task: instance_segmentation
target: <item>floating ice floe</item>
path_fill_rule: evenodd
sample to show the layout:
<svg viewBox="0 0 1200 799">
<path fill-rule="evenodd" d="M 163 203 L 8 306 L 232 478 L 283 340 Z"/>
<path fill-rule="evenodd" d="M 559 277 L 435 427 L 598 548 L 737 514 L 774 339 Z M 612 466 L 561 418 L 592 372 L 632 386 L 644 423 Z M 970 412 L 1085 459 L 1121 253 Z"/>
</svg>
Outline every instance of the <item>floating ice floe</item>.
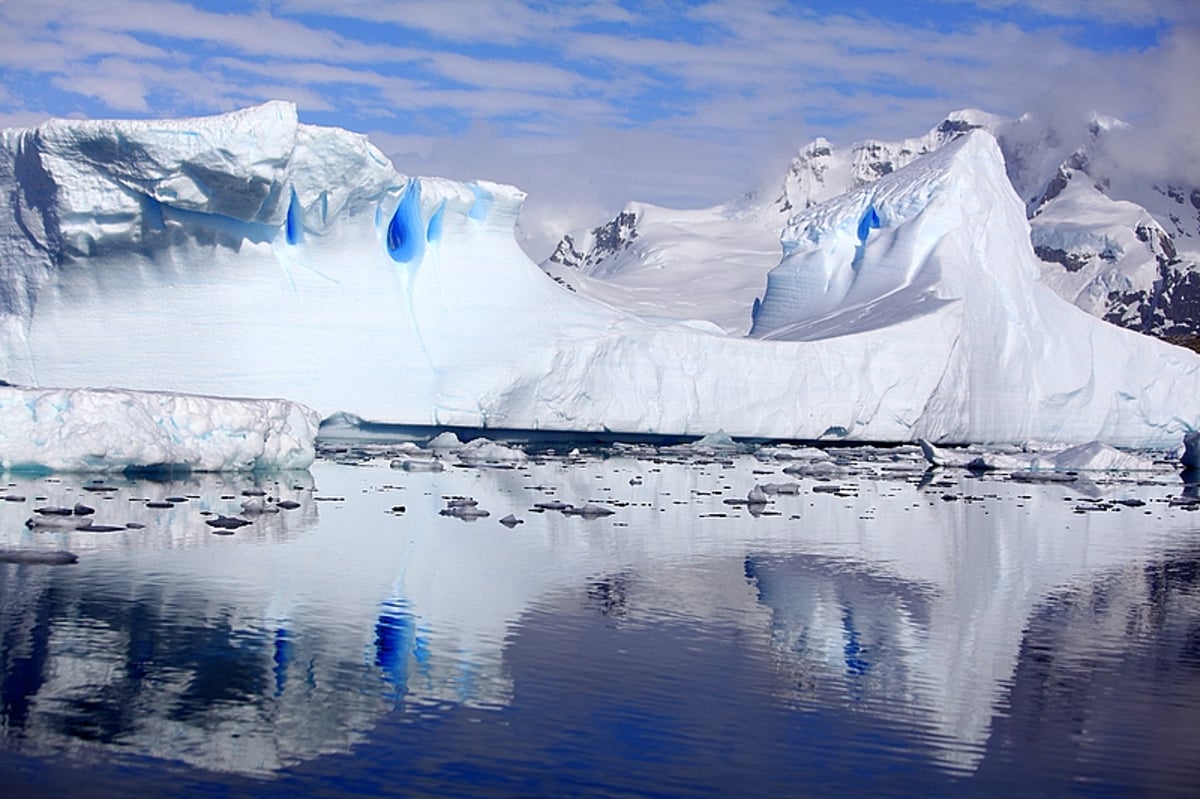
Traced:
<svg viewBox="0 0 1200 799">
<path fill-rule="evenodd" d="M 238 399 L 160 392 L 129 391 L 114 389 L 46 389 L 0 386 L 0 467 L 7 470 L 91 471 L 154 470 L 230 471 L 304 469 L 313 462 L 319 420 L 315 412 L 298 403 L 277 399 Z"/>
<path fill-rule="evenodd" d="M 527 461 L 527 455 L 520 449 L 495 442 L 485 438 L 476 438 L 457 449 L 455 453 L 459 459 L 465 463 L 475 465 L 500 464 L 511 464 Z"/>
<path fill-rule="evenodd" d="M 919 443 L 926 460 L 932 465 L 984 470 L 1037 472 L 1096 471 L 1149 471 L 1157 468 L 1153 461 L 1131 453 L 1123 452 L 1101 442 L 1091 442 L 1063 449 L 1028 453 L 962 451 L 939 448 L 921 438 Z"/>
</svg>

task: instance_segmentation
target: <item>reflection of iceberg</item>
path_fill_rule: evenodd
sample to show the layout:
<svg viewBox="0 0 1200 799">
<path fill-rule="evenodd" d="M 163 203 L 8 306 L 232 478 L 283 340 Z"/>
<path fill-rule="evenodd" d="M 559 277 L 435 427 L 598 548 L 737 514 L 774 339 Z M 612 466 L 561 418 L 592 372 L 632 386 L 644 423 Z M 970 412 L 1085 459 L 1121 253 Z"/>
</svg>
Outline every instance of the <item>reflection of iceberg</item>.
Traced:
<svg viewBox="0 0 1200 799">
<path fill-rule="evenodd" d="M 1037 492 L 1010 482 L 974 483 L 994 501 L 930 501 L 907 485 L 892 489 L 898 494 L 888 504 L 903 515 L 885 519 L 880 495 L 864 490 L 837 510 L 859 522 L 819 525 L 823 532 L 819 545 L 785 557 L 767 551 L 748 557 L 744 569 L 772 614 L 772 641 L 792 699 L 862 709 L 932 725 L 933 737 L 949 766 L 973 770 L 983 753 L 994 715 L 1016 672 L 1027 625 L 1041 603 L 1056 589 L 1105 575 L 1153 552 L 1156 534 L 1147 523 L 1128 524 L 1118 513 L 1076 513 L 1068 489 L 1045 486 Z"/>
<path fill-rule="evenodd" d="M 910 630 L 927 626 L 931 591 L 927 587 L 882 578 L 827 559 L 799 555 L 782 560 L 746 558 L 746 576 L 757 588 L 760 600 L 772 608 L 771 645 L 782 656 L 780 664 L 790 694 L 801 701 L 821 695 L 826 701 L 849 702 L 865 710 L 884 711 L 879 700 L 909 695 L 917 676 L 907 661 L 915 644 Z"/>
<path fill-rule="evenodd" d="M 481 575 L 492 575 L 509 542 L 495 540 L 493 528 L 468 528 L 458 547 L 437 536 L 395 534 L 402 520 L 379 513 L 392 499 L 380 493 L 380 508 L 353 496 L 362 490 L 356 470 L 318 463 L 322 484 L 318 490 L 309 471 L 266 476 L 198 474 L 160 483 L 106 475 L 102 484 L 84 476 L 18 477 L 8 491 L 38 500 L 0 503 L 1 543 L 31 549 L 68 548 L 82 555 L 79 568 L 37 571 L 0 564 L 0 621 L 6 646 L 0 653 L 0 714 L 7 729 L 21 731 L 24 749 L 41 752 L 82 751 L 110 745 L 220 771 L 267 773 L 327 752 L 346 751 L 392 709 L 448 703 L 495 707 L 510 701 L 512 684 L 502 657 L 507 627 L 533 597 L 573 576 L 544 570 L 548 583 L 531 580 L 516 566 L 490 590 L 481 590 Z M 22 524 L 36 505 L 71 505 L 82 498 L 107 525 L 133 527 L 102 534 L 75 529 L 33 530 Z M 216 536 L 203 520 L 217 514 L 236 514 L 245 500 L 262 492 L 299 502 L 295 510 L 259 515 L 232 536 Z"/>
<path fill-rule="evenodd" d="M 746 495 L 767 463 L 745 455 L 696 458 L 653 453 L 646 459 L 532 460 L 516 468 L 407 472 L 388 468 L 388 459 L 353 467 L 318 461 L 312 471 L 257 484 L 254 477 L 196 476 L 183 483 L 120 482 L 110 499 L 96 499 L 97 517 L 144 522 L 146 527 L 103 537 L 83 531 L 36 533 L 21 525 L 31 503 L 0 503 L 0 545 L 66 547 L 82 554 L 78 566 L 29 568 L 0 564 L 1 700 L 9 744 L 55 753 L 110 745 L 220 770 L 263 773 L 356 744 L 386 714 L 456 706 L 501 707 L 516 695 L 509 647 L 522 646 L 518 628 L 532 615 L 597 609 L 618 624 L 651 625 L 663 619 L 701 620 L 709 629 L 739 630 L 775 654 L 786 698 L 918 725 L 950 766 L 973 769 L 1016 671 L 1030 617 L 1056 590 L 1160 552 L 1171 523 L 1130 523 L 1127 513 L 1074 513 L 1075 488 L 957 477 L 925 490 L 909 481 L 921 465 L 912 449 L 894 457 L 885 451 L 845 464 L 836 494 L 816 478 L 801 478 L 799 495 L 772 495 L 768 513 L 755 518 L 721 500 Z M 300 508 L 263 517 L 229 537 L 205 529 L 200 510 L 233 514 L 248 489 L 295 497 Z M 551 498 L 570 503 L 609 502 L 619 513 L 604 521 L 530 511 L 533 503 Z M 67 507 L 79 497 L 80 485 L 52 477 L 13 488 Z M 471 495 L 492 517 L 474 522 L 439 516 L 448 496 Z M 189 499 L 172 508 L 146 508 L 144 501 L 172 494 Z M 952 502 L 940 499 L 954 484 L 978 493 Z M 527 522 L 511 531 L 494 521 L 512 513 Z M 1126 488 L 1109 484 L 1096 489 L 1117 496 Z"/>
<path fill-rule="evenodd" d="M 1200 658 L 1200 551 L 1192 540 L 1182 551 L 1169 553 L 1146 564 L 1131 564 L 1047 598 L 1030 619 L 1018 665 L 1005 706 L 994 722 L 992 746 L 1010 745 L 1009 758 L 1026 766 L 1026 774 L 1047 773 L 1048 751 L 1069 752 L 1075 762 L 1091 764 L 1092 772 L 1110 785 L 1128 786 L 1127 794 L 1166 795 L 1194 793 L 1200 774 L 1200 742 L 1196 734 L 1195 700 Z M 1031 794 L 1020 776 L 1012 782 L 1012 794 Z"/>
<path fill-rule="evenodd" d="M 63 540 L 92 568 L 50 571 L 9 568 L 0 574 L 0 616 L 5 626 L 3 713 L 10 728 L 20 728 L 26 749 L 74 751 L 115 744 L 147 754 L 221 770 L 262 772 L 323 752 L 347 748 L 391 703 L 381 691 L 366 690 L 358 663 L 366 645 L 357 629 L 310 623 L 304 606 L 288 609 L 296 578 L 260 557 L 278 548 L 301 550 L 317 520 L 309 472 L 265 477 L 202 474 L 162 483 L 106 478 L 111 492 L 90 495 L 98 513 L 146 526 L 104 535 L 82 531 L 32 532 L 10 521 L 30 511 L 26 503 L 3 503 L 5 532 L 19 528 L 27 546 L 47 537 Z M 233 537 L 213 536 L 201 513 L 237 509 L 245 491 L 282 490 L 301 503 L 295 510 L 261 516 Z M 65 478 L 50 478 L 25 485 L 51 502 L 82 493 Z M 170 508 L 146 508 L 142 496 L 187 499 Z"/>
</svg>

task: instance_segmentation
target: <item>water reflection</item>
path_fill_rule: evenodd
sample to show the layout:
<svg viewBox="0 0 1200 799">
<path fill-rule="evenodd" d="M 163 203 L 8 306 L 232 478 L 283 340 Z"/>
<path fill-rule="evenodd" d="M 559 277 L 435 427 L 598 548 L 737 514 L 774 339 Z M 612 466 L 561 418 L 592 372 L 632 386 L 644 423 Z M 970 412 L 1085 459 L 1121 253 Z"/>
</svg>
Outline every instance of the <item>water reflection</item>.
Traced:
<svg viewBox="0 0 1200 799">
<path fill-rule="evenodd" d="M 1200 553 L 1192 539 L 1182 549 L 1145 564 L 1130 564 L 1052 594 L 1032 614 L 1008 693 L 997 711 L 980 774 L 985 780 L 1001 774 L 1014 792 L 1027 793 L 1035 787 L 1035 775 L 1062 769 L 1050 759 L 1077 764 L 1076 780 L 1103 786 L 1105 794 L 1161 795 L 1193 793 L 1200 773 L 1200 747 L 1196 712 L 1200 696 Z"/>
<path fill-rule="evenodd" d="M 429 716 L 458 706 L 500 711 L 518 702 L 512 661 L 535 624 L 592 613 L 619 634 L 670 625 L 703 630 L 769 653 L 777 679 L 773 695 L 745 701 L 868 716 L 899 725 L 920 737 L 944 769 L 971 775 L 1014 727 L 1044 723 L 1027 698 L 1030 685 L 1047 679 L 1044 651 L 1060 662 L 1076 649 L 1105 645 L 1118 654 L 1146 639 L 1184 639 L 1171 676 L 1194 692 L 1197 619 L 1194 585 L 1195 560 L 1169 557 L 1190 529 L 1177 475 L 1047 486 L 924 470 L 908 453 L 847 456 L 837 468 L 782 475 L 782 464 L 743 456 L 679 460 L 653 455 L 591 459 L 550 458 L 509 469 L 462 468 L 433 473 L 389 470 L 386 459 L 357 467 L 321 461 L 309 472 L 266 478 L 197 476 L 174 482 L 116 481 L 101 493 L 72 478 L 15 480 L 4 490 L 27 500 L 0 502 L 0 546 L 71 549 L 82 556 L 75 566 L 0 565 L 0 709 L 5 747 L 39 755 L 134 752 L 220 771 L 265 774 L 362 743 L 385 718 Z M 108 533 L 26 527 L 35 505 L 71 506 L 83 497 L 96 506 L 96 518 L 125 529 Z M 291 510 L 257 516 L 232 535 L 215 535 L 206 519 L 239 513 L 243 502 L 261 494 L 297 503 Z M 579 677 L 552 652 L 522 652 L 519 661 L 544 659 L 546 667 L 520 672 L 547 685 Z M 760 482 L 798 482 L 798 494 L 775 494 L 764 508 L 727 504 Z M 535 502 L 601 502 L 618 513 L 593 520 L 534 509 Z M 471 521 L 438 515 L 448 497 L 471 496 L 492 515 Z M 526 522 L 511 530 L 495 522 L 510 513 Z M 1190 695 L 1179 706 L 1195 711 L 1200 699 Z"/>
</svg>

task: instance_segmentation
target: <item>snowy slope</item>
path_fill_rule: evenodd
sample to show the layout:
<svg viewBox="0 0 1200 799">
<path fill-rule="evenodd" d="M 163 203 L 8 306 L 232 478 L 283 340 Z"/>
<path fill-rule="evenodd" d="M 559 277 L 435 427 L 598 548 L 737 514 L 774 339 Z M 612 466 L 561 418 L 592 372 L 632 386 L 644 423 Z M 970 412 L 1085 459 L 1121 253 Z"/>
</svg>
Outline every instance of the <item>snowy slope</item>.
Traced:
<svg viewBox="0 0 1200 799">
<path fill-rule="evenodd" d="M 800 150 L 790 163 L 774 205 L 778 212 L 789 215 L 802 211 L 852 189 L 875 181 L 905 166 L 972 130 L 983 128 L 994 133 L 1004 125 L 1004 119 L 978 110 L 966 109 L 953 112 L 924 135 L 895 142 L 888 142 L 870 139 L 856 143 L 842 151 L 821 137 Z"/>
<path fill-rule="evenodd" d="M 684 212 L 631 203 L 615 220 L 590 230 L 567 234 L 542 267 L 572 289 L 636 312 L 654 306 L 670 317 L 708 319 L 731 333 L 746 329 L 757 293 L 752 283 L 776 265 L 766 231 L 780 232 L 791 215 L 886 176 L 969 131 L 982 128 L 999 138 L 1010 182 L 1025 203 L 1043 278 L 1057 293 L 1091 313 L 1123 327 L 1160 336 L 1200 331 L 1200 188 L 1146 185 L 1111 172 L 1112 159 L 1105 157 L 1108 132 L 1126 127 L 1117 120 L 1094 116 L 1083 142 L 1072 142 L 1041 121 L 1028 116 L 1013 120 L 970 109 L 954 112 L 923 136 L 893 142 L 866 140 L 841 149 L 822 137 L 801 148 L 789 165 L 774 201 L 738 204 L 739 213 L 730 215 L 725 206 Z M 726 298 L 710 305 L 703 296 L 672 300 L 671 279 L 680 275 L 706 286 L 706 296 Z"/>
<path fill-rule="evenodd" d="M 1066 182 L 1053 199 L 1039 208 L 1031 220 L 1031 239 L 1036 253 L 1043 263 L 1041 269 L 1043 281 L 1055 292 L 1092 314 L 1104 317 L 1110 310 L 1109 298 L 1112 293 L 1153 292 L 1161 259 L 1165 263 L 1175 255 L 1170 239 L 1149 213 L 1142 207 L 1128 201 L 1114 201 L 1104 194 L 1086 174 L 1075 170 L 1063 170 Z"/>
<path fill-rule="evenodd" d="M 1195 361 L 1171 348 L 1097 320 L 1065 304 L 1039 281 L 1039 264 L 1031 249 L 1022 205 L 1007 180 L 999 147 L 990 135 L 979 130 L 966 135 L 900 171 L 796 215 L 782 235 L 785 258 L 771 273 L 751 335 L 770 339 L 809 340 L 865 333 L 909 319 L 952 312 L 960 321 L 939 384 L 921 421 L 936 437 L 952 439 L 1002 438 L 1014 428 L 1035 439 L 1035 429 L 1053 429 L 1058 436 L 1076 428 L 1075 412 L 1095 412 L 1098 399 L 1106 425 L 1120 426 L 1125 416 L 1153 404 L 1149 397 L 1161 389 L 1152 373 L 1161 362 L 1178 365 L 1188 381 L 1196 377 Z M 1147 393 L 1129 395 L 1119 385 L 1126 380 L 1144 385 Z M 1026 402 L 1013 402 L 1013 393 L 1025 393 Z M 1157 361 L 1146 362 L 1145 355 L 1154 350 Z"/>
<path fill-rule="evenodd" d="M 342 410 L 371 421 L 496 427 L 702 434 L 722 428 L 735 436 L 953 441 L 1107 441 L 1112 444 L 1171 445 L 1200 422 L 1193 400 L 1200 392 L 1200 357 L 1106 326 L 1033 285 L 1036 266 L 1021 205 L 1006 180 L 1002 156 L 988 133 L 974 133 L 884 177 L 888 203 L 876 203 L 880 228 L 868 230 L 862 255 L 838 266 L 838 255 L 864 219 L 863 194 L 817 206 L 826 253 L 803 248 L 795 235 L 781 269 L 796 267 L 801 252 L 841 279 L 857 263 L 864 277 L 840 285 L 841 294 L 768 290 L 754 338 L 721 335 L 711 327 L 642 317 L 563 290 L 523 254 L 512 233 L 523 195 L 513 187 L 401 176 L 361 136 L 299 124 L 289 104 L 273 103 L 230 116 L 162 122 L 60 122 L 2 133 L 8 205 L 0 219 L 0 380 L 35 386 L 107 385 L 219 395 L 289 397 L 327 416 Z M 814 301 L 833 316 L 822 333 L 812 315 Z M 886 297 L 882 313 L 854 318 Z"/>
<path fill-rule="evenodd" d="M 800 150 L 790 163 L 776 196 L 768 199 L 751 194 L 732 202 L 705 209 L 687 210 L 667 209 L 643 203 L 631 203 L 607 224 L 566 234 L 551 255 L 541 265 L 546 272 L 571 289 L 611 305 L 640 314 L 650 313 L 669 318 L 709 321 L 729 333 L 741 334 L 750 330 L 753 304 L 761 295 L 767 272 L 780 262 L 779 234 L 791 215 L 895 171 L 972 129 L 1000 127 L 1003 120 L 980 111 L 966 110 L 953 113 L 925 135 L 896 142 L 867 140 L 842 151 L 821 137 Z"/>
<path fill-rule="evenodd" d="M 782 218 L 766 209 L 741 203 L 696 210 L 674 210 L 643 203 L 631 203 L 608 224 L 564 236 L 554 253 L 542 264 L 544 270 L 564 285 L 587 296 L 638 315 L 711 322 L 723 332 L 743 336 L 752 323 L 748 311 L 761 292 L 765 273 L 780 260 L 779 231 Z"/>
</svg>

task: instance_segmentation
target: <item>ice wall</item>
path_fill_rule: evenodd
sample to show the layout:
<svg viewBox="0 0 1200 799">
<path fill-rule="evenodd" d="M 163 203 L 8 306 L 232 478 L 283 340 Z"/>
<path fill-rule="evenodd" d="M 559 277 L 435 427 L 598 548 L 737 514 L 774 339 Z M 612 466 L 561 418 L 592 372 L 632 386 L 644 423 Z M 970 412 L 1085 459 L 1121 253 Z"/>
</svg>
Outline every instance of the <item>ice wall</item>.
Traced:
<svg viewBox="0 0 1200 799">
<path fill-rule="evenodd" d="M 911 368 L 940 370 L 940 381 L 914 430 L 926 430 L 942 440 L 1007 440 L 1048 437 L 1060 440 L 1096 439 L 1133 443 L 1126 430 L 1184 431 L 1194 424 L 1196 404 L 1185 395 L 1200 376 L 1197 358 L 1179 348 L 1100 322 L 1062 300 L 1041 283 L 1021 202 L 1007 181 L 999 148 L 991 135 L 977 130 L 897 172 L 797 215 L 782 234 L 785 257 L 771 275 L 750 335 L 770 340 L 800 341 L 875 334 L 903 320 L 948 313 L 957 315 L 950 354 L 944 362 L 926 358 Z"/>
<path fill-rule="evenodd" d="M 74 389 L 26 389 L 0 385 L 0 470 L 117 471 L 129 468 L 177 471 L 236 471 L 305 469 L 312 463 L 319 418 L 309 409 L 287 400 L 245 400 L 154 392 Z"/>
<path fill-rule="evenodd" d="M 328 415 L 341 411 L 382 422 L 692 434 L 722 429 L 739 436 L 892 440 L 1104 440 L 1117 444 L 1173 444 L 1200 421 L 1192 402 L 1200 385 L 1200 359 L 1151 341 L 1100 334 L 1051 297 L 1029 294 L 1023 272 L 1031 248 L 1013 237 L 1006 208 L 1011 196 L 996 146 L 972 135 L 969 149 L 894 173 L 893 202 L 874 202 L 879 227 L 856 234 L 869 204 L 818 206 L 828 229 L 850 231 L 792 251 L 782 269 L 796 267 L 801 250 L 837 284 L 820 301 L 864 316 L 858 324 L 746 339 L 715 334 L 712 327 L 640 318 L 564 291 L 529 261 L 512 237 L 523 194 L 510 186 L 401 176 L 361 135 L 298 124 L 292 105 L 273 103 L 222 117 L 156 122 L 58 122 L 0 133 L 0 179 L 10 190 L 0 216 L 0 379 L 24 385 L 104 385 L 222 395 L 289 397 Z M 792 324 L 811 307 L 784 302 L 779 273 L 765 297 L 761 331 Z M 872 296 L 910 296 L 908 304 L 875 303 Z M 970 203 L 971 214 L 952 211 L 959 201 Z M 895 256 L 878 258 L 885 240 Z"/>
</svg>

